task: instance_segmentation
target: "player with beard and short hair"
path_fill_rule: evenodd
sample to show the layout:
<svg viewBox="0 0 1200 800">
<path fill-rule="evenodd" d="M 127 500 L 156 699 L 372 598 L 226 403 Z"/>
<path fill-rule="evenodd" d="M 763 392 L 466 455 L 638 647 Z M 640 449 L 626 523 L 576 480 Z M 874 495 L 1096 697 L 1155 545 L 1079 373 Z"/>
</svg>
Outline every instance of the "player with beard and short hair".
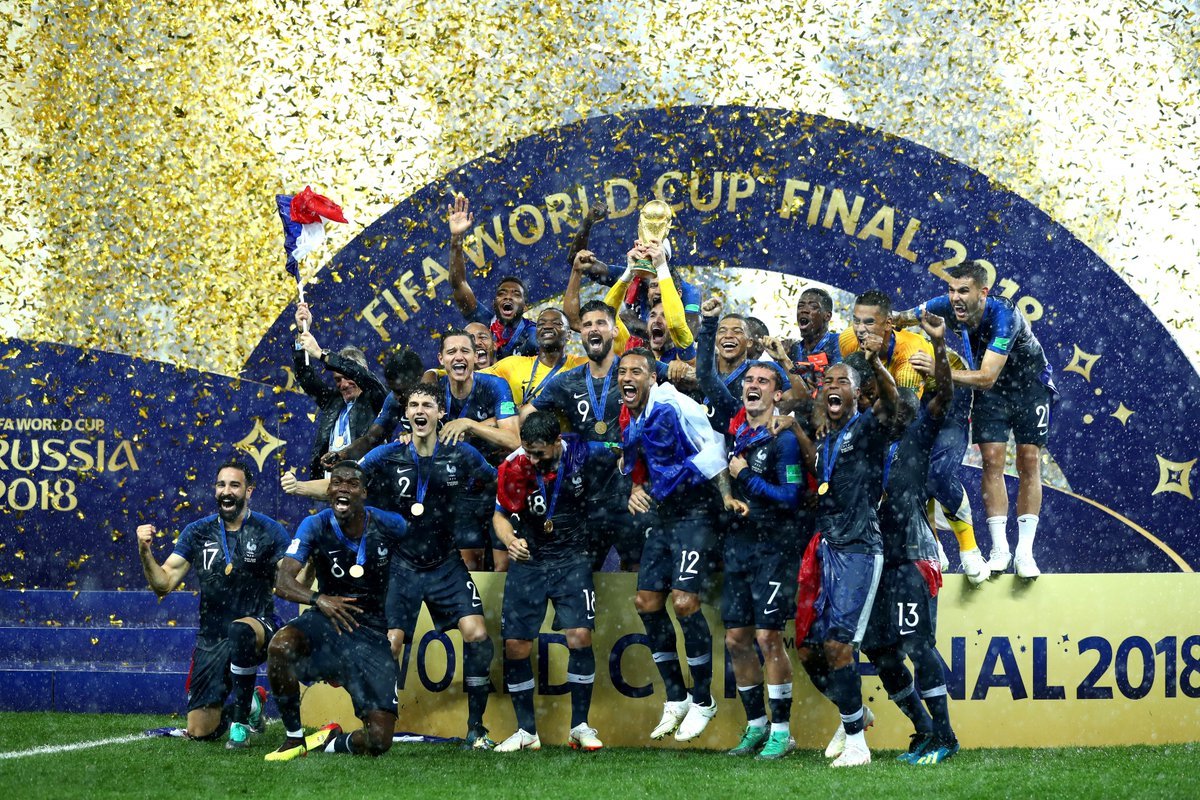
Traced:
<svg viewBox="0 0 1200 800">
<path fill-rule="evenodd" d="M 667 384 L 656 385 L 655 359 L 649 349 L 635 348 L 622 355 L 618 369 L 618 381 L 624 406 L 620 416 L 624 472 L 632 477 L 629 509 L 634 515 L 648 512 L 656 501 L 659 513 L 658 525 L 646 539 L 640 564 L 635 605 L 644 624 L 656 665 L 665 682 L 667 700 L 661 720 L 650 735 L 657 740 L 673 733 L 680 742 L 699 737 L 718 709 L 711 694 L 712 642 L 710 629 L 701 609 L 700 593 L 714 565 L 717 516 L 722 509 L 745 515 L 747 506 L 732 496 L 723 440 L 712 429 L 702 407 Z M 679 664 L 674 628 L 665 608 L 668 592 L 681 629 L 693 684 L 689 700 Z"/>
<path fill-rule="evenodd" d="M 805 484 L 805 467 L 816 456 L 811 442 L 799 426 L 772 434 L 776 405 L 784 397 L 775 367 L 766 363 L 750 364 L 743 379 L 741 399 L 736 399 L 715 375 L 712 349 L 705 349 L 699 356 L 697 367 L 701 389 L 713 400 L 717 419 L 729 420 L 730 473 L 735 497 L 750 509 L 745 517 L 733 517 L 724 542 L 724 585 L 722 595 L 722 615 L 737 688 L 747 715 L 747 727 L 738 745 L 728 752 L 732 755 L 755 755 L 765 759 L 781 758 L 794 750 L 796 745 L 790 733 L 792 667 L 782 639 L 782 630 L 794 616 L 798 569 L 802 550 L 811 535 L 811 515 L 799 508 Z M 702 321 L 720 316 L 722 301 L 714 296 L 702 304 Z M 771 714 L 769 731 L 763 686 L 764 668 Z M 764 662 L 760 663 L 755 647 L 756 640 Z"/>
<path fill-rule="evenodd" d="M 249 733 L 261 733 L 265 692 L 254 685 L 258 667 L 265 659 L 267 647 L 279 626 L 272 593 L 276 567 L 282 559 L 290 539 L 279 522 L 247 508 L 255 483 L 254 472 L 243 462 L 229 459 L 218 468 L 215 484 L 217 513 L 191 523 L 181 533 L 169 558 L 160 566 L 153 557 L 152 542 L 158 531 L 152 523 L 138 526 L 136 534 L 140 560 L 151 589 L 161 598 L 178 587 L 190 570 L 196 573 L 200 593 L 199 626 L 188 679 L 187 737 L 198 740 L 216 740 L 229 729 L 228 749 L 249 747 Z M 223 712 L 222 705 L 233 688 L 233 701 Z"/>
<path fill-rule="evenodd" d="M 327 498 L 330 507 L 302 521 L 277 572 L 276 593 L 285 600 L 308 604 L 309 608 L 277 632 L 269 647 L 268 674 L 285 729 L 285 740 L 278 749 L 265 757 L 269 761 L 290 761 L 322 746 L 326 753 L 383 755 L 391 747 L 397 712 L 396 684 L 399 671 L 388 644 L 385 605 L 391 554 L 406 536 L 407 526 L 402 516 L 366 506 L 367 489 L 363 470 L 352 460 L 336 464 L 328 480 Z M 309 684 L 318 681 L 336 682 L 349 692 L 356 716 L 363 721 L 363 728 L 347 735 L 334 723 L 305 738 L 300 717 L 300 681 Z M 307 561 L 312 560 L 320 589 L 314 592 L 296 579 Z"/>
<path fill-rule="evenodd" d="M 817 444 L 816 478 L 819 482 L 814 536 L 802 561 L 796 630 L 800 658 L 815 687 L 837 706 L 847 735 L 844 749 L 833 763 L 833 767 L 856 766 L 871 762 L 863 731 L 868 722 L 862 703 L 861 684 L 854 653 L 865 632 L 882 568 L 882 543 L 876 508 L 880 498 L 883 466 L 897 404 L 896 384 L 877 354 L 884 344 L 880 336 L 867 333 L 861 346 L 874 374 L 879 398 L 865 412 L 858 409 L 860 378 L 855 370 L 843 363 L 827 369 L 819 400 L 826 417 L 827 433 Z"/>
<path fill-rule="evenodd" d="M 518 731 L 496 747 L 497 753 L 540 748 L 533 703 L 534 678 L 530 660 L 533 642 L 538 636 L 549 600 L 554 610 L 554 629 L 564 631 L 569 652 L 566 678 L 570 688 L 572 713 L 568 744 L 573 748 L 592 752 L 603 747 L 588 719 L 595 673 L 595 658 L 592 645 L 596 608 L 587 526 L 597 481 L 603 482 L 616 467 L 618 454 L 614 446 L 588 441 L 574 434 L 560 434 L 558 418 L 553 413 L 534 411 L 521 425 L 522 449 L 513 453 L 500 467 L 497 484 L 497 503 L 493 522 L 501 540 L 507 544 L 512 560 L 505 584 L 501 629 L 505 642 L 505 678 L 517 717 Z"/>
<path fill-rule="evenodd" d="M 883 497 L 879 510 L 884 554 L 884 567 L 871 618 L 862 642 L 862 650 L 876 668 L 889 697 L 913 723 L 914 731 L 909 749 L 899 758 L 915 764 L 938 764 L 957 753 L 959 746 L 950 722 L 943 666 L 935 650 L 937 595 L 942 582 L 934 534 L 926 514 L 927 480 L 933 449 L 954 397 L 945 342 L 945 321 L 927 312 L 920 321 L 934 346 L 937 390 L 923 407 L 911 390 L 902 389 L 897 427 L 904 431 L 901 439 L 890 446 L 884 468 Z M 826 754 L 844 747 L 845 734 L 840 725 Z M 912 660 L 920 688 L 919 693 L 904 662 L 905 655 Z"/>
<path fill-rule="evenodd" d="M 403 422 L 403 412 L 409 391 L 421 381 L 424 370 L 420 357 L 407 346 L 401 346 L 391 353 L 384 367 L 384 376 L 390 390 L 381 409 L 365 435 L 355 439 L 347 448 L 327 453 L 321 459 L 322 466 L 327 470 L 340 460 L 356 460 L 387 440 Z"/>
<path fill-rule="evenodd" d="M 616 378 L 617 367 L 614 343 L 617 327 L 616 313 L 602 301 L 592 301 L 581 307 L 581 340 L 589 363 L 561 372 L 546 384 L 541 393 L 521 409 L 523 419 L 535 410 L 556 412 L 566 419 L 570 431 L 590 442 L 619 444 L 621 434 L 619 423 L 621 408 L 620 392 Z M 589 538 L 594 551 L 593 569 L 600 569 L 611 547 L 615 546 L 623 569 L 635 569 L 640 560 L 645 532 L 654 519 L 636 520 L 629 513 L 626 500 L 630 486 L 627 479 L 614 470 L 607 477 L 607 481 L 597 481 L 592 499 L 595 510 L 589 522 Z"/>
<path fill-rule="evenodd" d="M 981 262 L 969 261 L 947 270 L 948 293 L 895 316 L 896 326 L 916 325 L 920 310 L 927 310 L 950 321 L 951 328 L 965 339 L 963 356 L 967 369 L 951 372 L 956 385 L 973 388 L 972 440 L 979 445 L 983 463 L 982 492 L 993 547 L 986 567 L 992 572 L 1004 572 L 1014 561 L 1017 576 L 1030 579 L 1041 575 L 1032 551 L 1042 502 L 1041 475 L 1041 450 L 1047 443 L 1052 410 L 1057 394 L 1047 356 L 1024 316 L 1006 299 L 991 295 L 988 268 Z M 1004 478 L 1007 444 L 1011 432 L 1016 444 L 1018 539 L 1014 557 L 1009 548 L 1007 529 L 1009 501 Z"/>
<path fill-rule="evenodd" d="M 474 366 L 474 342 L 464 331 L 453 330 L 443 336 L 439 361 L 446 374 L 437 378 L 438 391 L 443 395 L 443 407 L 447 416 L 438 438 L 445 445 L 471 440 L 486 457 L 489 463 L 495 465 L 519 446 L 517 410 L 508 385 L 504 379 L 495 375 L 476 373 Z M 490 545 L 496 571 L 503 571 L 507 564 L 507 556 L 501 543 L 495 538 L 491 525 L 492 501 L 490 496 L 482 493 L 472 498 L 476 525 L 458 530 L 462 536 L 458 545 L 469 569 L 478 570 L 484 568 L 484 550 Z"/>
<path fill-rule="evenodd" d="M 517 276 L 502 276 L 497 287 L 491 312 L 483 308 L 478 302 L 472 288 L 467 280 L 463 240 L 473 221 L 467 198 L 458 194 L 448 208 L 448 222 L 450 234 L 449 278 L 455 302 L 468 323 L 478 323 L 488 330 L 494 343 L 493 358 L 503 358 L 512 355 L 536 355 L 537 351 L 534 323 L 524 318 L 526 307 L 527 290 L 523 281 Z"/>
</svg>

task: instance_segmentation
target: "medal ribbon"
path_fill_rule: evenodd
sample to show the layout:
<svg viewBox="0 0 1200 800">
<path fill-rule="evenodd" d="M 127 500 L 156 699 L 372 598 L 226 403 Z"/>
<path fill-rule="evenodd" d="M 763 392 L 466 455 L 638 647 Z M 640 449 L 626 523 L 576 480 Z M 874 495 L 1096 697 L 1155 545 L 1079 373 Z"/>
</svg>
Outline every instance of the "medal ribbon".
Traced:
<svg viewBox="0 0 1200 800">
<path fill-rule="evenodd" d="M 416 474 L 416 497 L 415 502 L 423 504 L 434 469 L 432 463 L 429 472 L 422 478 L 420 463 L 420 458 L 416 448 L 415 442 L 410 441 L 409 446 L 409 451 L 413 461 Z M 435 436 L 433 452 L 430 457 L 431 459 L 435 458 L 438 447 L 438 442 Z"/>
<path fill-rule="evenodd" d="M 601 422 L 605 421 L 605 407 L 598 403 L 590 368 L 585 371 L 585 381 L 591 403 L 594 417 L 596 422 Z M 602 390 L 602 395 L 606 404 L 612 377 L 615 369 L 611 367 L 605 378 Z"/>
<path fill-rule="evenodd" d="M 460 419 L 464 417 L 469 407 L 470 402 L 477 387 L 478 383 L 472 375 L 472 384 L 471 389 L 467 397 L 462 402 L 462 407 L 455 419 Z M 452 406 L 453 399 L 450 388 L 450 379 L 447 374 L 445 404 L 446 412 L 449 413 Z"/>
<path fill-rule="evenodd" d="M 529 379 L 526 383 L 524 389 L 524 402 L 528 403 L 538 395 L 545 383 L 550 380 L 566 363 L 567 357 L 564 351 L 562 359 L 538 382 L 535 388 L 533 385 L 537 370 L 541 362 L 535 356 Z"/>
<path fill-rule="evenodd" d="M 733 455 L 738 456 L 753 447 L 771 438 L 771 434 L 766 426 L 751 428 L 748 423 L 744 423 L 736 430 L 733 451 Z"/>
<path fill-rule="evenodd" d="M 552 494 L 547 494 L 546 485 L 541 473 L 535 470 L 534 475 L 540 491 L 547 502 L 545 519 L 550 520 L 554 513 L 567 467 L 567 457 L 566 446 L 565 444 L 556 475 Z"/>
<path fill-rule="evenodd" d="M 220 542 L 225 560 L 228 565 L 232 568 L 232 559 L 228 541 L 228 534 L 223 520 L 218 515 L 218 520 L 220 528 Z M 248 511 L 244 520 L 243 519 L 243 529 L 251 517 L 251 512 Z"/>
<path fill-rule="evenodd" d="M 367 549 L 366 545 L 370 522 L 370 515 L 367 511 L 364 524 L 363 535 L 357 544 L 352 543 L 344 533 L 337 522 L 336 517 L 331 514 L 330 521 L 333 529 L 337 537 L 348 549 L 355 553 L 356 557 L 356 565 L 361 567 L 365 562 L 367 553 Z"/>
<path fill-rule="evenodd" d="M 824 443 L 824 448 L 822 464 L 823 483 L 829 484 L 840 449 L 840 446 L 844 438 L 854 426 L 861 414 L 857 412 L 835 437 L 827 436 Z M 831 442 L 833 445 L 831 453 Z"/>
</svg>

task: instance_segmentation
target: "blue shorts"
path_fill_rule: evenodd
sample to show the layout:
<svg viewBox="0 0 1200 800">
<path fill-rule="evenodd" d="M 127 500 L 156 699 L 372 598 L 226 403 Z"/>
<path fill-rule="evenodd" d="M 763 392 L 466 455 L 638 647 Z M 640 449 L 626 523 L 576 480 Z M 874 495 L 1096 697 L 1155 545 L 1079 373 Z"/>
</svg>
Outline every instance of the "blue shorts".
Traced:
<svg viewBox="0 0 1200 800">
<path fill-rule="evenodd" d="M 823 539 L 817 547 L 821 568 L 820 590 L 814 604 L 814 620 L 806 640 L 813 642 L 834 641 L 856 645 L 862 641 L 873 607 L 883 565 L 883 555 L 848 552 L 832 547 Z"/>
<path fill-rule="evenodd" d="M 731 535 L 724 542 L 724 585 L 722 593 L 722 617 L 725 628 L 752 627 L 763 630 L 782 630 L 795 615 L 798 573 L 802 554 L 797 544 L 755 541 Z"/>
<path fill-rule="evenodd" d="M 1054 399 L 1054 395 L 1048 387 L 1035 379 L 1018 389 L 1006 391 L 990 390 L 975 393 L 972 422 L 973 439 L 977 443 L 1007 443 L 1010 430 L 1017 445 L 1027 445 L 1046 446 Z"/>
<path fill-rule="evenodd" d="M 362 625 L 350 632 L 337 630 L 329 619 L 319 610 L 309 609 L 287 624 L 307 637 L 310 654 L 297 660 L 296 677 L 302 682 L 308 684 L 320 681 L 335 683 L 346 689 L 352 699 L 355 715 L 362 720 L 370 711 L 382 711 L 395 715 L 397 711 L 397 692 L 398 668 L 385 633 Z"/>
<path fill-rule="evenodd" d="M 961 481 L 961 467 L 968 447 L 969 428 L 958 421 L 948 418 L 938 432 L 931 450 L 927 486 L 928 493 L 951 512 L 957 511 L 961 503 L 964 490 Z"/>
<path fill-rule="evenodd" d="M 232 676 L 230 670 L 230 655 L 231 645 L 227 637 L 218 641 L 206 643 L 197 641 L 193 653 L 186 685 L 188 696 L 187 711 L 223 705 L 232 689 Z M 258 655 L 259 664 L 266 660 L 267 645 L 280 626 L 280 620 L 273 615 L 269 616 L 253 617 L 263 628 L 265 636 L 263 646 Z"/>
<path fill-rule="evenodd" d="M 440 565 L 428 570 L 412 570 L 395 559 L 391 561 L 387 605 L 387 619 L 389 628 L 396 628 L 404 632 L 407 641 L 414 634 L 422 602 L 427 606 L 434 628 L 442 632 L 454 628 L 463 617 L 484 614 L 483 605 L 480 596 L 471 576 L 460 556 L 456 553 Z"/>
<path fill-rule="evenodd" d="M 546 602 L 552 603 L 555 615 L 552 625 L 554 630 L 566 630 L 580 628 L 595 630 L 595 593 L 591 564 L 585 558 L 547 564 L 534 564 L 513 560 L 505 577 L 501 630 L 503 639 L 532 640 L 537 637 L 546 614 Z"/>
<path fill-rule="evenodd" d="M 672 589 L 699 594 L 704 591 L 709 578 L 716 568 L 717 538 L 714 522 L 715 512 L 711 503 L 697 497 L 695 504 L 664 504 L 659 510 L 658 527 L 651 531 L 644 544 L 639 568 L 637 588 L 644 591 L 665 592 Z"/>
<path fill-rule="evenodd" d="M 887 648 L 906 649 L 922 645 L 933 647 L 936 643 L 937 598 L 930 595 L 929 585 L 916 565 L 910 561 L 902 564 L 884 567 L 866 634 L 862 641 L 862 649 L 867 652 Z"/>
<path fill-rule="evenodd" d="M 492 521 L 495 505 L 495 497 L 487 494 L 461 501 L 470 504 L 465 513 L 456 517 L 455 544 L 459 550 L 491 549 L 496 550 L 507 550 L 494 531 Z"/>
</svg>

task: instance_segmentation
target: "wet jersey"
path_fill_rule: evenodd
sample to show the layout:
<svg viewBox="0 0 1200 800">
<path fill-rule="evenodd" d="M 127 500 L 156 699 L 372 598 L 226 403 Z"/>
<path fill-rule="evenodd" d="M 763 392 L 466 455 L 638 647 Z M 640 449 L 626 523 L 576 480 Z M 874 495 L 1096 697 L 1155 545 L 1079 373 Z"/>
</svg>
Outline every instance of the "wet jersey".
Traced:
<svg viewBox="0 0 1200 800">
<path fill-rule="evenodd" d="M 773 436 L 764 428 L 752 428 L 742 421 L 735 430 L 732 446 L 729 451 L 731 458 L 739 455 L 747 461 L 747 466 L 732 480 L 735 497 L 746 502 L 750 509 L 748 517 L 743 520 L 751 524 L 740 527 L 757 529 L 766 540 L 781 536 L 790 537 L 804 487 L 804 475 L 798 439 L 790 429 Z"/>
<path fill-rule="evenodd" d="M 565 417 L 572 431 L 588 441 L 615 443 L 620 443 L 620 429 L 617 421 L 622 407 L 617 379 L 618 360 L 614 358 L 609 374 L 608 391 L 604 393 L 605 377 L 596 378 L 591 376 L 589 363 L 562 372 L 546 384 L 541 392 L 533 401 L 534 409 L 559 412 Z M 596 431 L 596 422 L 603 422 L 605 430 L 601 432 Z M 593 408 L 593 395 L 595 404 L 602 408 Z"/>
<path fill-rule="evenodd" d="M 404 416 L 405 410 L 395 392 L 389 392 L 379 413 L 372 424 L 383 429 L 385 438 L 391 438 L 398 427 L 405 432 L 409 431 L 410 427 Z"/>
<path fill-rule="evenodd" d="M 474 519 L 468 512 L 471 504 L 461 499 L 493 494 L 496 472 L 477 449 L 468 444 L 448 445 L 438 443 L 433 454 L 426 457 L 417 456 L 414 446 L 392 443 L 374 449 L 359 462 L 368 480 L 368 492 L 371 503 L 387 511 L 400 514 L 408 522 L 408 535 L 395 545 L 395 556 L 411 569 L 424 570 L 438 566 L 457 554 L 455 531 L 474 524 Z M 420 515 L 413 513 L 413 504 L 419 502 L 422 506 Z"/>
<path fill-rule="evenodd" d="M 934 418 L 925 407 L 921 407 L 917 419 L 908 427 L 900 440 L 889 447 L 884 468 L 884 497 L 878 513 L 883 542 L 885 564 L 892 565 L 919 560 L 938 560 L 938 551 L 925 512 L 928 498 L 927 479 L 933 445 L 943 422 L 943 418 Z"/>
<path fill-rule="evenodd" d="M 965 346 L 962 355 L 969 369 L 978 370 L 986 351 L 992 351 L 1008 357 L 991 391 L 1006 393 L 1017 391 L 1032 382 L 1039 382 L 1053 389 L 1052 372 L 1043 349 L 1025 318 L 1007 299 L 988 296 L 979 324 L 972 330 L 956 320 L 949 296 L 944 295 L 932 299 L 925 304 L 925 309 L 944 318 L 951 329 L 963 336 Z M 920 306 L 908 313 L 919 316 Z"/>
<path fill-rule="evenodd" d="M 806 362 L 812 364 L 818 371 L 822 372 L 829 367 L 841 362 L 842 358 L 838 335 L 828 330 L 823 336 L 811 349 L 806 348 L 802 340 L 793 343 L 788 352 L 789 358 L 794 362 Z"/>
<path fill-rule="evenodd" d="M 496 345 L 496 358 L 500 359 L 513 355 L 533 356 L 537 354 L 536 325 L 533 321 L 521 317 L 510 326 L 503 325 L 493 313 L 477 303 L 476 308 L 473 313 L 463 313 L 468 323 L 476 322 L 489 327 Z"/>
<path fill-rule="evenodd" d="M 924 391 L 926 383 L 925 378 L 910 365 L 909 360 L 914 353 L 922 351 L 932 356 L 934 351 L 929 341 L 919 334 L 905 330 L 895 330 L 887 348 L 878 354 L 885 367 L 895 380 L 898 387 L 914 389 L 920 397 Z M 859 342 L 852 328 L 848 328 L 839 338 L 839 346 L 843 357 L 860 350 Z"/>
<path fill-rule="evenodd" d="M 517 407 L 532 401 L 550 381 L 563 370 L 569 370 L 588 362 L 586 357 L 574 355 L 565 355 L 555 366 L 547 366 L 536 356 L 513 355 L 503 359 L 494 365 L 480 371 L 484 374 L 494 374 L 506 380 Z"/>
<path fill-rule="evenodd" d="M 355 606 L 362 611 L 354 617 L 361 625 L 382 632 L 387 631 L 384 610 L 391 553 L 406 536 L 407 524 L 402 516 L 367 506 L 367 523 L 364 535 L 357 541 L 349 539 L 337 524 L 332 509 L 326 509 L 303 520 L 285 554 L 303 564 L 311 558 L 314 564 L 320 593 L 356 599 Z M 360 563 L 365 572 L 359 579 L 351 576 L 350 569 Z"/>
<path fill-rule="evenodd" d="M 467 397 L 461 399 L 454 396 L 450 389 L 448 376 L 443 375 L 438 378 L 439 391 L 443 394 L 446 421 L 465 418 L 479 422 L 493 418 L 499 421 L 516 415 L 516 409 L 508 383 L 502 378 L 477 372 L 473 374 L 472 388 Z M 499 463 L 508 453 L 481 440 L 477 446 L 491 464 Z"/>
<path fill-rule="evenodd" d="M 214 514 L 191 523 L 183 529 L 172 552 L 188 562 L 199 583 L 200 598 L 198 642 L 211 645 L 226 638 L 229 624 L 242 617 L 272 616 L 274 612 L 273 590 L 277 563 L 283 556 L 289 544 L 289 536 L 277 521 L 258 513 L 248 512 L 240 530 L 226 532 L 225 539 L 230 558 L 226 561 L 220 517 Z M 226 566 L 231 563 L 233 567 L 231 574 L 225 575 Z"/>
<path fill-rule="evenodd" d="M 817 444 L 816 479 L 819 485 L 828 483 L 827 492 L 819 494 L 815 526 L 830 546 L 852 552 L 881 553 L 880 532 L 876 509 L 882 490 L 882 468 L 889 442 L 885 432 L 871 408 L 857 415 L 839 431 L 832 431 Z"/>
<path fill-rule="evenodd" d="M 615 448 L 599 443 L 586 441 L 574 434 L 563 434 L 562 440 L 563 449 L 558 472 L 539 477 L 523 449 L 517 450 L 500 465 L 497 481 L 497 511 L 517 517 L 516 534 L 527 541 L 532 559 L 542 563 L 589 557 L 588 523 L 596 509 L 590 498 L 594 492 L 591 484 L 602 476 L 615 473 L 618 453 Z M 552 530 L 545 531 L 548 518 L 552 523 Z"/>
</svg>

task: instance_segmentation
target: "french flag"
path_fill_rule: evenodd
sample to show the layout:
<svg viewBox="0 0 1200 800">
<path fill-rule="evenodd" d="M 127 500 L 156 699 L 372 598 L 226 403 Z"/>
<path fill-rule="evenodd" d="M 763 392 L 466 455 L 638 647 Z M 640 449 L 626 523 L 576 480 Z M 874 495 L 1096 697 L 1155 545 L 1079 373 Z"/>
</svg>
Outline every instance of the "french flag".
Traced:
<svg viewBox="0 0 1200 800">
<path fill-rule="evenodd" d="M 285 241 L 284 245 L 287 258 L 287 270 L 299 282 L 298 262 L 315 250 L 325 239 L 324 223 L 329 222 L 347 223 L 342 208 L 328 198 L 315 192 L 307 185 L 303 191 L 293 196 L 276 194 L 277 209 L 284 229 Z"/>
</svg>

